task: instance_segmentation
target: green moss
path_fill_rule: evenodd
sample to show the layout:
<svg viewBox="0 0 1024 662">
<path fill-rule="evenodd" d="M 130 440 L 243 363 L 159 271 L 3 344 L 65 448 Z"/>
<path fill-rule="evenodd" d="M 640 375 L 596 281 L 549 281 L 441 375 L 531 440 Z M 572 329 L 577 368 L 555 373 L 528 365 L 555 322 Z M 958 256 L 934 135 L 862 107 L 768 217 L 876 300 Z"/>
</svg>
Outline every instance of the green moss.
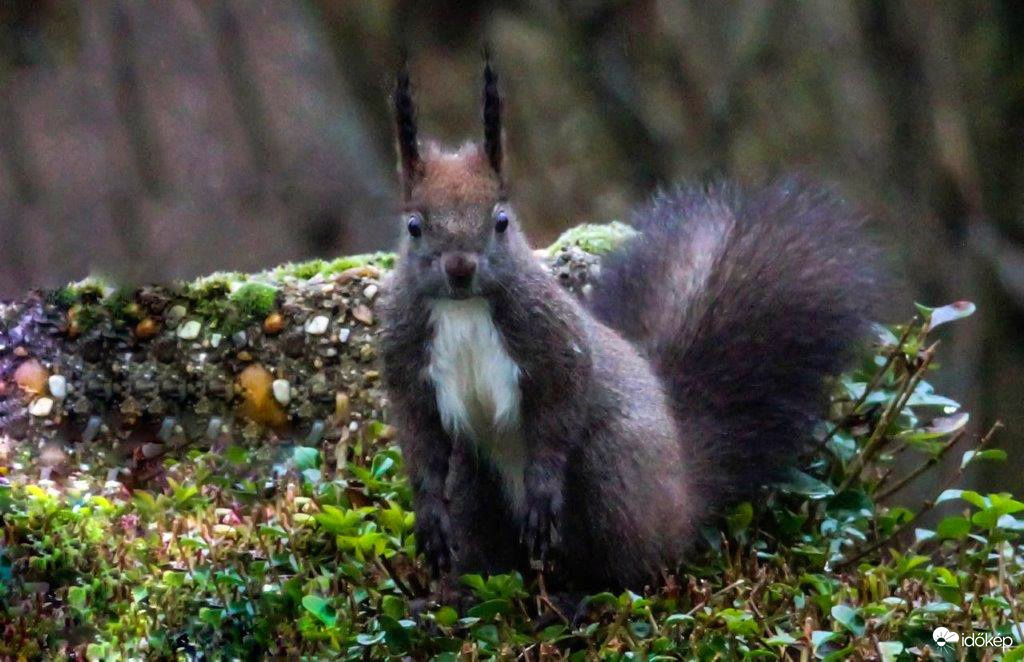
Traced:
<svg viewBox="0 0 1024 662">
<path fill-rule="evenodd" d="M 98 303 L 117 289 L 107 280 L 101 276 L 93 275 L 79 281 L 68 284 L 65 289 L 69 291 L 65 296 L 73 296 L 75 301 L 87 303 Z"/>
<path fill-rule="evenodd" d="M 322 272 L 327 264 L 323 259 L 315 259 L 306 262 L 296 263 L 289 263 L 277 268 L 272 272 L 275 277 L 281 278 L 290 276 L 300 279 L 309 279 Z"/>
<path fill-rule="evenodd" d="M 68 285 L 53 291 L 49 298 L 55 304 L 64 308 L 69 308 L 73 305 L 78 302 L 79 298 L 78 293 L 72 286 Z"/>
<path fill-rule="evenodd" d="M 273 305 L 274 282 L 287 278 L 307 280 L 317 275 L 330 276 L 352 268 L 369 265 L 385 270 L 393 269 L 397 255 L 393 252 L 379 251 L 371 253 L 344 256 L 329 260 L 320 259 L 284 264 L 264 272 L 253 274 L 227 271 L 214 273 L 190 282 L 166 287 L 167 293 L 181 295 L 189 300 L 189 307 L 204 318 L 211 320 L 227 313 L 227 301 L 240 306 L 240 313 L 247 317 L 269 312 Z M 115 318 L 121 318 L 128 308 L 133 290 L 117 289 L 102 277 L 93 276 L 56 290 L 50 296 L 51 300 L 60 306 L 69 307 L 77 303 L 108 303 Z M 636 233 L 631 227 L 617 220 L 606 224 L 584 224 L 566 231 L 546 250 L 551 256 L 555 255 L 566 246 L 575 245 L 588 252 L 599 255 L 608 252 Z M 256 287 L 249 287 L 253 278 L 260 279 Z"/>
<path fill-rule="evenodd" d="M 382 269 L 389 269 L 393 267 L 395 259 L 395 254 L 390 252 L 377 252 L 340 257 L 329 261 L 321 259 L 316 259 L 304 262 L 284 264 L 260 275 L 271 280 L 277 280 L 290 277 L 306 280 L 318 275 L 328 276 L 336 274 L 351 268 L 368 265 L 372 265 Z"/>
<path fill-rule="evenodd" d="M 240 315 L 246 318 L 262 318 L 269 314 L 275 307 L 278 289 L 269 284 L 258 282 L 247 282 L 230 295 L 230 299 L 236 307 Z"/>
<path fill-rule="evenodd" d="M 198 289 L 210 285 L 218 285 L 230 288 L 235 284 L 239 282 L 248 280 L 249 275 L 243 272 L 229 271 L 218 271 L 197 279 L 193 283 L 193 287 Z"/>
<path fill-rule="evenodd" d="M 188 298 L 190 308 L 209 321 L 227 313 L 228 302 L 240 305 L 240 312 L 247 317 L 268 312 L 272 309 L 273 299 L 268 290 L 274 290 L 274 282 L 287 278 L 307 280 L 317 275 L 330 276 L 352 268 L 369 265 L 385 270 L 393 268 L 396 260 L 395 252 L 380 251 L 371 253 L 344 256 L 329 260 L 320 259 L 284 264 L 264 272 L 253 274 L 227 271 L 214 273 L 187 283 L 166 286 L 167 293 Z M 66 308 L 78 303 L 104 303 L 116 318 L 121 318 L 129 307 L 132 290 L 115 287 L 103 277 L 91 276 L 81 281 L 72 283 L 53 292 L 49 297 L 53 302 Z M 566 246 L 575 245 L 588 252 L 599 255 L 608 252 L 636 233 L 631 227 L 617 220 L 606 224 L 584 224 L 566 231 L 546 250 L 553 256 Z M 256 288 L 248 287 L 252 278 L 260 279 Z"/>
<path fill-rule="evenodd" d="M 233 322 L 234 308 L 230 305 L 227 295 L 227 290 L 218 290 L 212 291 L 202 291 L 188 290 L 185 295 L 187 302 L 186 307 L 190 313 L 199 317 L 206 323 L 213 327 Z"/>
<path fill-rule="evenodd" d="M 122 321 L 126 320 L 132 317 L 134 298 L 134 294 L 133 290 L 121 287 L 112 292 L 103 300 L 103 304 L 115 320 Z"/>
<path fill-rule="evenodd" d="M 232 291 L 232 282 L 226 279 L 216 279 L 206 278 L 192 283 L 186 287 L 186 294 L 189 298 L 197 301 L 202 300 L 223 299 Z"/>
<path fill-rule="evenodd" d="M 393 267 L 395 260 L 395 254 L 390 252 L 378 252 L 372 253 L 362 254 L 338 258 L 326 264 L 323 273 L 327 275 L 338 273 L 353 268 L 367 265 L 371 265 L 385 269 L 389 269 Z"/>
<path fill-rule="evenodd" d="M 80 333 L 87 332 L 103 321 L 110 314 L 102 305 L 87 303 L 79 303 L 73 305 L 70 310 L 73 312 L 75 323 Z"/>
<path fill-rule="evenodd" d="M 575 245 L 590 253 L 598 255 L 607 253 L 637 233 L 631 226 L 618 221 L 613 221 L 605 224 L 585 224 L 577 226 L 566 231 L 548 248 L 548 254 L 554 256 L 565 247 Z"/>
</svg>

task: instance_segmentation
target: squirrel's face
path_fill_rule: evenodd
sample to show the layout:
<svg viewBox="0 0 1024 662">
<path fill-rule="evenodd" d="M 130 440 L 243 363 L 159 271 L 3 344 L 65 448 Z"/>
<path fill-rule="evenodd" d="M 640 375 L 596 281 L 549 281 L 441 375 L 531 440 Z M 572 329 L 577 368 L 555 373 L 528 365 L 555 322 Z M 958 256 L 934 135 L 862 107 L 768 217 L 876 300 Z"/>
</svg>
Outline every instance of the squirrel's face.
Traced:
<svg viewBox="0 0 1024 662">
<path fill-rule="evenodd" d="M 407 230 L 400 252 L 400 270 L 406 284 L 428 297 L 461 298 L 483 295 L 502 287 L 502 282 L 516 266 L 516 256 L 529 255 L 529 249 L 518 229 L 515 216 L 505 194 L 501 116 L 501 99 L 498 94 L 498 78 L 487 60 L 483 69 L 483 140 L 481 144 L 467 143 L 458 151 L 446 152 L 430 141 L 422 152 L 416 129 L 416 114 L 407 70 L 400 70 L 394 92 L 394 107 L 403 198 L 402 223 Z"/>
<path fill-rule="evenodd" d="M 425 296 L 437 298 L 464 298 L 488 294 L 502 286 L 503 275 L 515 268 L 517 256 L 529 255 L 529 249 L 517 226 L 515 216 L 507 201 L 502 173 L 503 149 L 500 121 L 501 102 L 497 90 L 497 78 L 488 61 L 485 65 L 483 103 L 484 137 L 482 144 L 468 143 L 456 151 L 446 151 L 429 142 L 422 151 L 417 135 L 414 109 L 408 73 L 404 69 L 399 72 L 394 97 L 397 138 L 404 198 L 402 221 L 406 234 L 401 249 L 401 269 L 406 284 Z"/>
<path fill-rule="evenodd" d="M 514 257 L 525 249 L 525 242 L 518 228 L 515 213 L 505 197 L 501 183 L 482 150 L 476 145 L 468 144 L 454 152 L 446 152 L 434 145 L 429 146 L 409 193 L 401 219 L 405 235 L 400 253 L 404 271 L 413 285 L 425 296 L 437 298 L 462 298 L 483 295 L 501 286 L 502 276 L 514 267 Z"/>
</svg>

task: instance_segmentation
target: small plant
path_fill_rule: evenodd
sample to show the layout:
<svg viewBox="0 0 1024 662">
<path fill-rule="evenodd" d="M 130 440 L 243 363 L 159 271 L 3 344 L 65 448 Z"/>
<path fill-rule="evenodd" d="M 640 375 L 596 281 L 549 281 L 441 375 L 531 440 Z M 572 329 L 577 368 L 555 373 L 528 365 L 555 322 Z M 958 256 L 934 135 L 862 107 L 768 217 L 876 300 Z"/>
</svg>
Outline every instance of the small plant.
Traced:
<svg viewBox="0 0 1024 662">
<path fill-rule="evenodd" d="M 575 621 L 539 590 L 536 578 L 516 575 L 462 577 L 468 600 L 432 602 L 425 572 L 415 555 L 410 495 L 393 432 L 383 421 L 366 425 L 336 462 L 327 448 L 311 444 L 192 450 L 180 459 L 165 459 L 166 484 L 132 492 L 107 478 L 101 460 L 57 481 L 31 479 L 33 467 L 3 466 L 0 488 L 0 657 L 175 658 L 247 658 L 264 656 L 363 659 L 394 657 L 572 659 L 914 659 L 955 655 L 969 634 L 998 636 L 1005 645 L 985 652 L 1021 660 L 1024 613 L 1018 590 L 1024 583 L 1024 502 L 1006 494 L 963 490 L 962 472 L 973 463 L 1006 460 L 1005 452 L 990 447 L 994 429 L 978 436 L 957 403 L 935 393 L 926 380 L 936 355 L 935 328 L 972 312 L 966 303 L 934 309 L 921 307 L 911 323 L 879 329 L 874 352 L 836 381 L 829 418 L 821 424 L 817 447 L 789 480 L 756 504 L 740 503 L 717 529 L 706 531 L 707 546 L 688 567 L 645 592 L 590 595 Z M 959 455 L 958 469 L 923 503 L 902 504 L 903 488 L 953 453 Z M 921 519 L 940 505 L 951 511 L 928 529 Z M 940 644 L 932 634 L 946 628 Z"/>
<path fill-rule="evenodd" d="M 229 298 L 238 306 L 239 312 L 244 318 L 257 318 L 266 316 L 273 310 L 277 293 L 276 288 L 267 284 L 255 282 L 249 282 L 240 286 Z"/>
</svg>

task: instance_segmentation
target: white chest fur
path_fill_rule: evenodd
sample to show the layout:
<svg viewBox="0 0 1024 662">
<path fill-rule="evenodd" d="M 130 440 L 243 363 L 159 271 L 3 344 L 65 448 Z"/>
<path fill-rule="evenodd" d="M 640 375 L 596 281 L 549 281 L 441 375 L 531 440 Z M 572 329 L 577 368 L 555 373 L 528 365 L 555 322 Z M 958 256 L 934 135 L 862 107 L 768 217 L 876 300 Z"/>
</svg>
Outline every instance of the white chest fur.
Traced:
<svg viewBox="0 0 1024 662">
<path fill-rule="evenodd" d="M 523 474 L 525 467 L 525 450 L 521 433 L 519 367 L 507 352 L 501 335 L 494 324 L 488 302 L 479 297 L 462 300 L 436 300 L 430 313 L 434 331 L 428 374 L 435 388 L 437 403 L 443 426 L 450 435 L 473 442 L 477 448 L 501 473 L 507 498 L 514 510 L 520 511 L 524 502 Z"/>
</svg>

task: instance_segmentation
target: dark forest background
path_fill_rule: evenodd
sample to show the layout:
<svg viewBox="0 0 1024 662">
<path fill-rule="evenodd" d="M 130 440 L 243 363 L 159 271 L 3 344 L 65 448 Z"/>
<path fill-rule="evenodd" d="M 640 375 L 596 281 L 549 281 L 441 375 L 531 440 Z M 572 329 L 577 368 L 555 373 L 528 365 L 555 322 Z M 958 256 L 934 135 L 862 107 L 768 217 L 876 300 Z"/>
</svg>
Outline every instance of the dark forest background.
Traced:
<svg viewBox="0 0 1024 662">
<path fill-rule="evenodd" d="M 1002 418 L 1001 446 L 1011 448 L 1011 462 L 996 475 L 974 476 L 990 489 L 1022 485 L 1024 396 L 1024 4 L 1012 0 L 963 2 L 723 2 L 572 0 L 553 2 L 162 0 L 148 3 L 123 0 L 0 0 L 0 296 L 13 297 L 31 287 L 52 287 L 97 272 L 129 283 L 187 277 L 223 269 L 256 270 L 290 260 L 389 247 L 394 238 L 394 162 L 387 93 L 403 44 L 409 51 L 423 130 L 454 142 L 477 135 L 481 45 L 490 43 L 502 78 L 514 198 L 537 244 L 582 221 L 628 218 L 628 209 L 662 184 L 721 176 L 751 180 L 794 169 L 832 182 L 876 220 L 908 287 L 893 311 L 905 316 L 911 299 L 935 305 L 965 298 L 979 303 L 979 314 L 945 333 L 947 363 L 934 381 L 973 412 L 976 431 Z"/>
</svg>

